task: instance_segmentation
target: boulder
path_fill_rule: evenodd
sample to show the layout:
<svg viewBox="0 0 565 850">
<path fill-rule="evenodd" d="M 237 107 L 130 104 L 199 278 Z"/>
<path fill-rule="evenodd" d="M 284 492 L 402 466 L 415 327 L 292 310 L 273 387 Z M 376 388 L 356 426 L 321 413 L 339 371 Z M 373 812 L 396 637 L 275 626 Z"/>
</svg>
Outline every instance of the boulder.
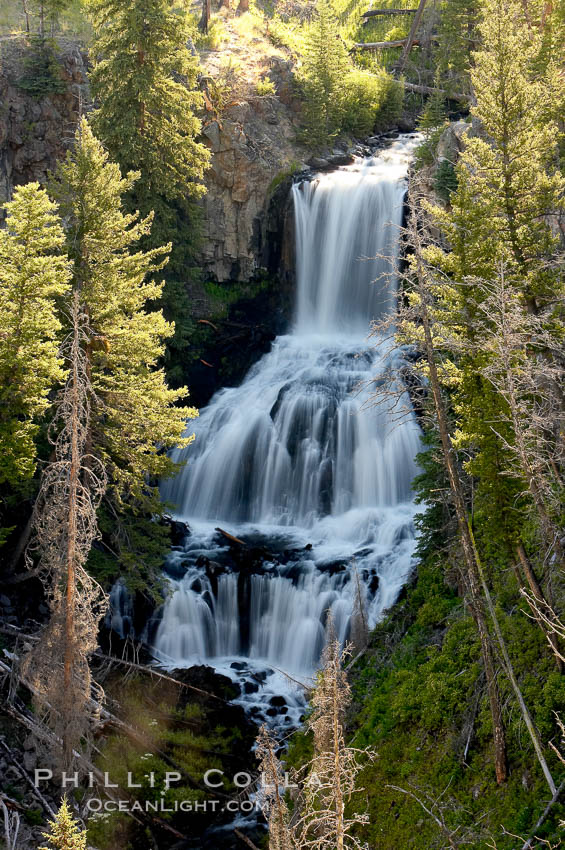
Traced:
<svg viewBox="0 0 565 850">
<path fill-rule="evenodd" d="M 240 696 L 241 690 L 237 683 L 232 682 L 230 678 L 215 671 L 212 667 L 205 665 L 200 665 L 187 668 L 174 669 L 170 674 L 174 678 L 202 692 L 202 698 L 207 704 L 211 701 L 216 702 L 213 698 L 218 697 L 222 700 L 232 700 Z M 195 692 L 189 691 L 187 701 L 193 699 Z"/>
<path fill-rule="evenodd" d="M 437 156 L 438 162 L 447 161 L 454 165 L 457 161 L 463 149 L 466 134 L 471 130 L 471 124 L 461 120 L 448 125 L 440 136 L 437 146 Z"/>
</svg>

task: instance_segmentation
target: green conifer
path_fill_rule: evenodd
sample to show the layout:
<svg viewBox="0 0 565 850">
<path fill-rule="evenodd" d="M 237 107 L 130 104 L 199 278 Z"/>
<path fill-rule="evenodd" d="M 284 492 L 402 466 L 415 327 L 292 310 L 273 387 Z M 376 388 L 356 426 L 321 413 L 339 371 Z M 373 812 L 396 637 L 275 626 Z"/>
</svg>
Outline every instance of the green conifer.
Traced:
<svg viewBox="0 0 565 850">
<path fill-rule="evenodd" d="M 302 78 L 305 94 L 305 109 L 306 139 L 313 147 L 325 145 L 340 128 L 344 112 L 343 83 L 350 66 L 346 48 L 340 36 L 337 20 L 330 0 L 318 0 L 315 19 L 309 34 L 303 61 Z"/>
<path fill-rule="evenodd" d="M 485 523 L 496 527 L 498 540 L 512 540 L 523 520 L 519 508 L 524 487 L 520 471 L 514 463 L 515 477 L 507 473 L 512 464 L 507 446 L 514 441 L 505 402 L 483 374 L 488 371 L 490 355 L 478 337 L 478 327 L 484 320 L 480 306 L 489 283 L 495 283 L 503 269 L 507 284 L 516 289 L 525 314 L 539 315 L 564 296 L 557 269 L 557 240 L 547 217 L 563 208 L 564 180 L 556 167 L 559 132 L 553 117 L 559 81 L 553 62 L 538 62 L 544 39 L 543 28 L 530 26 L 520 0 L 483 0 L 480 26 L 481 48 L 474 55 L 474 66 L 471 75 L 477 102 L 472 110 L 481 132 L 466 139 L 465 148 L 456 167 L 457 189 L 450 196 L 451 210 L 433 209 L 436 220 L 448 238 L 453 251 L 446 254 L 437 246 L 426 251 L 428 261 L 444 270 L 455 284 L 450 286 L 447 278 L 437 297 L 454 346 L 460 351 L 449 370 L 458 422 L 455 444 L 471 453 L 468 469 L 479 479 L 475 507 L 484 510 Z M 482 285 L 472 285 L 479 278 Z"/>
<path fill-rule="evenodd" d="M 480 14 L 480 0 L 442 0 L 440 7 L 438 65 L 441 70 L 443 86 L 455 92 L 469 91 L 469 73 L 472 63 L 472 54 L 478 45 L 479 35 L 477 30 Z"/>
<path fill-rule="evenodd" d="M 177 386 L 182 383 L 190 308 L 186 283 L 194 277 L 195 255 L 200 238 L 199 215 L 195 202 L 205 191 L 201 181 L 209 162 L 209 150 L 197 140 L 202 124 L 194 112 L 201 106 L 202 96 L 197 87 L 198 60 L 189 48 L 196 34 L 183 6 L 173 8 L 167 0 L 138 0 L 134 3 L 120 0 L 89 0 L 95 31 L 95 51 L 99 59 L 91 74 L 92 89 L 99 105 L 93 116 L 93 127 L 114 161 L 120 165 L 123 174 L 132 169 L 140 172 L 138 180 L 126 192 L 125 201 L 130 213 L 138 209 L 143 216 L 155 212 L 151 233 L 142 239 L 142 247 L 151 249 L 171 241 L 170 263 L 164 274 L 166 283 L 159 303 L 168 319 L 175 319 L 175 334 L 168 342 L 167 367 Z"/>
<path fill-rule="evenodd" d="M 45 838 L 49 846 L 40 847 L 39 850 L 86 850 L 86 832 L 80 830 L 79 824 L 73 817 L 65 796 L 58 811 L 53 821 L 49 822 L 49 832 L 43 833 L 43 837 Z"/>
<path fill-rule="evenodd" d="M 424 109 L 419 119 L 418 124 L 419 128 L 425 131 L 430 131 L 442 126 L 446 120 L 446 101 L 445 94 L 441 87 L 441 79 L 439 73 L 436 73 L 434 83 L 434 89 L 427 101 Z"/>
<path fill-rule="evenodd" d="M 150 232 L 151 217 L 140 220 L 138 215 L 124 212 L 122 200 L 138 175 L 131 173 L 122 178 L 119 166 L 111 161 L 84 118 L 78 128 L 75 146 L 58 169 L 50 190 L 59 203 L 66 230 L 68 252 L 73 262 L 73 288 L 80 291 L 81 301 L 88 313 L 92 336 L 88 344 L 90 377 L 93 389 L 91 436 L 92 450 L 105 465 L 111 480 L 110 490 L 116 504 L 147 504 L 152 492 L 147 479 L 166 477 L 174 467 L 165 450 L 190 442 L 182 438 L 186 419 L 196 415 L 196 410 L 176 405 L 187 393 L 186 388 L 172 390 L 167 385 L 163 370 L 158 364 L 163 356 L 165 340 L 173 333 L 173 325 L 165 320 L 161 311 L 148 312 L 148 304 L 160 297 L 164 285 L 151 277 L 166 263 L 169 246 L 145 251 L 138 249 L 139 240 Z"/>
<path fill-rule="evenodd" d="M 183 10 L 173 9 L 167 0 L 137 0 L 131 3 L 120 0 L 89 0 L 96 35 L 94 52 L 99 58 L 91 74 L 92 90 L 100 105 L 93 116 L 93 127 L 114 161 L 119 163 L 124 173 L 135 168 L 141 173 L 135 189 L 140 209 L 145 212 L 154 194 L 170 201 L 203 194 L 203 188 L 200 182 L 209 159 L 208 148 L 196 141 L 201 125 L 195 113 L 203 98 L 196 88 L 197 60 L 186 47 L 194 33 Z"/>
<path fill-rule="evenodd" d="M 0 233 L 0 483 L 14 484 L 33 475 L 36 463 L 35 437 L 39 422 L 49 405 L 48 395 L 52 387 L 64 377 L 63 365 L 58 355 L 58 332 L 61 326 L 56 311 L 56 299 L 66 292 L 70 275 L 69 264 L 61 252 L 64 242 L 64 235 L 56 206 L 36 182 L 15 189 L 13 201 L 6 205 L 7 215 L 6 226 Z"/>
</svg>

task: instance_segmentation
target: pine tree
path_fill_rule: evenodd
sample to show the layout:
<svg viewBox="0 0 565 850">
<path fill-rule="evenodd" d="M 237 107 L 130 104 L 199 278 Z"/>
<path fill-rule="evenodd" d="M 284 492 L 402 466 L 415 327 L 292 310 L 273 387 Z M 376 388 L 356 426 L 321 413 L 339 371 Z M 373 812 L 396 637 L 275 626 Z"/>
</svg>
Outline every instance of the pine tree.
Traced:
<svg viewBox="0 0 565 850">
<path fill-rule="evenodd" d="M 418 121 L 418 127 L 426 132 L 437 128 L 443 125 L 446 121 L 445 94 L 441 87 L 441 80 L 438 72 L 434 80 L 434 90 L 427 100 L 426 105 Z"/>
<path fill-rule="evenodd" d="M 512 453 L 509 448 L 515 441 L 506 401 L 484 374 L 493 356 L 482 342 L 478 326 L 485 324 L 480 305 L 485 296 L 482 286 L 473 286 L 473 279 L 495 282 L 503 266 L 507 283 L 516 289 L 524 314 L 546 314 L 549 323 L 556 304 L 563 296 L 563 284 L 559 274 L 558 243 L 548 218 L 563 208 L 564 179 L 556 168 L 558 129 L 553 119 L 559 79 L 552 61 L 538 62 L 545 35 L 539 26 L 529 26 L 520 0 L 484 0 L 480 28 L 482 47 L 476 53 L 472 78 L 476 96 L 473 112 L 482 132 L 468 139 L 456 170 L 458 187 L 450 196 L 451 210 L 432 209 L 433 216 L 448 238 L 452 251 L 446 254 L 440 247 L 426 249 L 427 260 L 446 274 L 439 298 L 445 310 L 450 348 L 455 349 L 450 376 L 458 422 L 454 445 L 472 451 L 467 469 L 479 479 L 475 505 L 487 528 L 496 529 L 496 541 L 511 552 L 524 520 L 517 507 L 523 506 L 523 471 L 516 463 L 510 464 Z"/>
<path fill-rule="evenodd" d="M 160 297 L 163 285 L 152 278 L 165 264 L 170 246 L 143 251 L 136 244 L 150 232 L 151 216 L 141 220 L 138 215 L 124 212 L 122 200 L 138 175 L 131 173 L 123 177 L 83 118 L 77 132 L 75 146 L 58 169 L 49 189 L 59 203 L 65 225 L 68 251 L 73 263 L 72 284 L 87 312 L 91 334 L 87 347 L 89 371 L 93 394 L 89 439 L 92 453 L 102 461 L 110 478 L 110 493 L 115 506 L 145 506 L 153 511 L 155 490 L 147 480 L 170 476 L 174 467 L 165 450 L 191 442 L 182 437 L 186 420 L 197 415 L 195 409 L 178 406 L 187 389 L 172 390 L 167 385 L 163 369 L 158 366 L 164 352 L 164 343 L 174 330 L 159 310 L 149 311 L 150 304 Z"/>
<path fill-rule="evenodd" d="M 455 92 L 468 91 L 470 87 L 469 82 L 469 74 L 472 63 L 472 53 L 477 47 L 479 36 L 477 29 L 480 9 L 480 0 L 443 0 L 440 7 L 439 34 L 438 67 L 442 76 L 442 86 Z"/>
<path fill-rule="evenodd" d="M 191 314 L 186 283 L 194 276 L 195 257 L 200 241 L 199 210 L 195 202 L 205 191 L 201 181 L 210 157 L 207 147 L 196 140 L 202 125 L 195 113 L 203 101 L 197 86 L 198 62 L 187 47 L 196 35 L 184 7 L 172 7 L 168 0 L 140 0 L 124 3 L 119 0 L 89 0 L 95 31 L 95 52 L 99 59 L 91 75 L 92 89 L 100 105 L 93 115 L 93 127 L 114 161 L 120 165 L 123 173 L 133 169 L 140 172 L 138 179 L 123 196 L 129 212 L 140 211 L 143 217 L 154 211 L 153 228 L 142 240 L 141 246 L 149 250 L 171 241 L 170 263 L 164 274 L 166 283 L 159 302 L 169 320 L 175 320 L 175 333 L 168 343 L 166 367 L 176 386 L 182 385 L 187 339 L 187 322 L 180 319 Z"/>
<path fill-rule="evenodd" d="M 350 65 L 346 49 L 340 35 L 336 17 L 330 0 L 318 0 L 315 17 L 306 46 L 301 74 L 305 95 L 305 108 L 306 140 L 313 146 L 324 146 L 340 128 L 344 111 L 343 94 L 343 81 Z"/>
<path fill-rule="evenodd" d="M 42 98 L 49 94 L 61 94 L 66 91 L 67 85 L 61 75 L 61 66 L 57 59 L 57 46 L 53 39 L 48 38 L 43 34 L 31 36 L 29 50 L 24 57 L 23 65 L 24 73 L 18 82 L 18 86 L 26 91 L 33 97 Z"/>
<path fill-rule="evenodd" d="M 87 850 L 86 840 L 87 836 L 86 831 L 81 831 L 78 822 L 74 819 L 65 796 L 54 820 L 49 823 L 49 832 L 43 833 L 43 836 L 50 845 L 39 848 L 39 850 Z"/>
<path fill-rule="evenodd" d="M 44 39 L 46 35 L 46 30 L 49 26 L 52 36 L 57 25 L 61 13 L 69 4 L 70 0 L 31 0 L 30 4 L 24 3 L 24 12 L 29 23 L 29 13 L 31 9 L 38 19 L 38 31 L 40 39 Z"/>
<path fill-rule="evenodd" d="M 64 377 L 63 364 L 58 354 L 57 335 L 61 327 L 56 311 L 56 299 L 66 292 L 70 275 L 69 264 L 61 252 L 65 237 L 55 206 L 36 182 L 15 189 L 13 201 L 6 205 L 7 216 L 6 227 L 0 232 L 0 483 L 13 484 L 34 474 L 36 463 L 35 438 L 40 420 L 48 408 L 50 389 Z"/>
<path fill-rule="evenodd" d="M 464 584 L 469 595 L 471 612 L 479 633 L 489 696 L 495 744 L 495 768 L 498 783 L 505 781 L 507 774 L 505 736 L 488 626 L 483 605 L 486 609 L 500 650 L 505 672 L 512 687 L 539 763 L 552 794 L 557 790 L 544 755 L 540 739 L 523 696 L 508 652 L 482 562 L 465 498 L 464 473 L 458 462 L 455 442 L 449 425 L 448 410 L 442 391 L 442 381 L 438 364 L 438 350 L 445 346 L 449 331 L 436 317 L 450 316 L 442 303 L 443 281 L 439 279 L 437 269 L 427 262 L 424 240 L 429 238 L 429 232 L 420 208 L 421 200 L 413 187 L 408 198 L 411 209 L 407 231 L 407 244 L 409 248 L 414 290 L 410 298 L 410 307 L 399 325 L 402 334 L 408 332 L 408 339 L 414 331 L 422 341 L 442 453 L 458 524 L 465 565 Z M 439 308 L 434 304 L 439 299 Z"/>
<path fill-rule="evenodd" d="M 134 190 L 138 208 L 147 213 L 153 194 L 172 201 L 190 196 L 197 197 L 203 193 L 201 180 L 209 158 L 208 148 L 196 141 L 201 125 L 194 112 L 202 103 L 202 96 L 196 89 L 197 62 L 186 46 L 193 33 L 184 10 L 172 9 L 167 0 L 141 0 L 125 3 L 120 0 L 89 0 L 96 35 L 94 53 L 100 57 L 91 74 L 92 90 L 100 105 L 93 116 L 93 127 L 114 160 L 120 164 L 124 173 L 135 168 L 141 175 Z"/>
<path fill-rule="evenodd" d="M 528 27 L 519 0 L 484 0 L 479 30 L 482 38 L 481 49 L 474 54 L 475 66 L 471 75 L 476 98 L 472 113 L 480 123 L 482 134 L 468 139 L 457 167 L 459 190 L 451 196 L 452 213 L 435 211 L 440 224 L 448 236 L 453 250 L 449 270 L 459 279 L 471 273 L 486 278 L 496 276 L 500 262 L 504 262 L 508 275 L 514 270 L 531 308 L 535 310 L 537 301 L 552 296 L 554 277 L 548 268 L 547 259 L 555 253 L 557 241 L 547 221 L 547 214 L 562 209 L 565 181 L 554 165 L 559 134 L 557 125 L 551 118 L 559 89 L 559 76 L 553 63 L 542 69 L 536 68 L 536 59 L 542 47 L 543 33 Z"/>
</svg>

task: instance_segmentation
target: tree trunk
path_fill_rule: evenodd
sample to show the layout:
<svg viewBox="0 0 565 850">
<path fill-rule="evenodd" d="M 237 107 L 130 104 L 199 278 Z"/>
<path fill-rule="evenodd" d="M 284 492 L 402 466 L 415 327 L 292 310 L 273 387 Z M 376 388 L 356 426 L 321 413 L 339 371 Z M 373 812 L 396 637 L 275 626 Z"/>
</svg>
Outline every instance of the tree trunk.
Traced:
<svg viewBox="0 0 565 850">
<path fill-rule="evenodd" d="M 364 18 L 368 18 L 376 16 L 407 15 L 415 14 L 418 10 L 416 9 L 378 9 L 376 10 L 369 10 L 363 13 L 362 16 Z"/>
<path fill-rule="evenodd" d="M 30 27 L 29 12 L 27 5 L 27 0 L 22 0 L 23 9 L 25 17 L 26 23 L 26 31 L 29 36 L 30 31 Z"/>
<path fill-rule="evenodd" d="M 70 415 L 71 419 L 70 428 L 71 450 L 69 480 L 69 508 L 67 529 L 66 576 L 65 614 L 64 677 L 64 690 L 69 702 L 69 710 L 72 710 L 72 686 L 74 661 L 75 627 L 76 566 L 77 550 L 77 495 L 81 464 L 79 445 L 79 391 L 78 350 L 80 345 L 77 307 L 72 350 L 73 356 L 71 365 L 72 375 L 71 410 Z M 63 752 L 65 764 L 72 764 L 73 743 L 63 731 Z"/>
<path fill-rule="evenodd" d="M 23 556 L 29 542 L 33 528 L 34 516 L 32 508 L 32 510 L 25 527 L 19 537 L 18 542 L 13 552 L 9 562 L 7 572 L 10 574 L 14 573 Z M 21 578 L 22 581 L 28 578 L 30 574 L 23 574 Z"/>
<path fill-rule="evenodd" d="M 431 95 L 436 94 L 443 94 L 446 98 L 455 100 L 468 101 L 470 100 L 470 95 L 462 93 L 448 93 L 447 91 L 437 88 L 411 83 L 401 80 L 400 82 L 406 90 L 414 93 Z"/>
<path fill-rule="evenodd" d="M 246 12 L 249 11 L 249 0 L 240 0 L 237 10 L 237 14 L 241 14 Z"/>
<path fill-rule="evenodd" d="M 374 42 L 362 43 L 356 43 L 353 45 L 353 49 L 364 50 L 370 50 L 391 49 L 405 46 L 407 43 L 407 39 L 401 39 L 393 41 Z M 419 40 L 412 40 L 411 46 L 419 45 Z"/>
<path fill-rule="evenodd" d="M 401 56 L 397 66 L 397 70 L 400 75 L 403 71 L 411 49 L 414 43 L 417 31 L 420 24 L 423 12 L 426 4 L 426 0 L 420 0 L 419 6 L 414 18 L 412 25 Z"/>
<path fill-rule="evenodd" d="M 519 542 L 516 547 L 516 551 L 526 579 L 534 598 L 540 602 L 545 607 L 549 608 L 549 606 L 526 554 L 523 544 Z M 540 627 L 546 636 L 554 654 L 557 668 L 560 673 L 564 673 L 562 660 L 560 654 L 557 636 L 545 627 L 535 608 L 532 608 L 533 614 Z"/>
<path fill-rule="evenodd" d="M 475 559 L 467 519 L 467 513 L 460 480 L 454 457 L 435 359 L 424 284 L 424 275 L 418 250 L 416 254 L 419 286 L 421 301 L 421 314 L 430 381 L 440 436 L 444 463 L 447 471 L 456 512 L 466 566 L 465 583 L 471 599 L 470 609 L 478 631 L 487 685 L 487 689 L 493 726 L 493 734 L 495 749 L 495 774 L 498 785 L 504 783 L 508 776 L 505 736 L 500 699 L 488 631 L 481 603 Z"/>
<path fill-rule="evenodd" d="M 138 126 L 140 135 L 144 135 L 146 122 L 145 117 L 145 102 L 141 101 L 139 104 L 139 113 Z M 140 68 L 145 64 L 145 51 L 142 46 L 138 45 L 137 54 L 137 63 Z"/>
<path fill-rule="evenodd" d="M 201 19 L 199 24 L 199 28 L 201 32 L 207 33 L 211 16 L 211 0 L 203 0 L 202 13 Z"/>
</svg>

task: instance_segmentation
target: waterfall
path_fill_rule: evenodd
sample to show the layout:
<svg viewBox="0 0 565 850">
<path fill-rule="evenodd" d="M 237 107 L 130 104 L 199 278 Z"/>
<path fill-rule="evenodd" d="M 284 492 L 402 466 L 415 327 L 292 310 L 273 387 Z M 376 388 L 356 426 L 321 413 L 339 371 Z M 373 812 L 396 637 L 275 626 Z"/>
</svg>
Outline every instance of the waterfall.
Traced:
<svg viewBox="0 0 565 850">
<path fill-rule="evenodd" d="M 275 340 L 271 350 L 252 369 L 239 387 L 220 390 L 205 408 L 195 426 L 196 442 L 174 456 L 185 464 L 176 478 L 162 484 L 162 497 L 176 506 L 177 516 L 189 522 L 191 534 L 169 559 L 173 580 L 154 639 L 155 655 L 170 664 L 186 664 L 199 659 L 241 657 L 255 659 L 296 672 L 311 672 L 320 658 L 327 612 L 331 609 L 339 637 L 346 640 L 353 603 L 353 568 L 367 587 L 370 625 L 394 602 L 410 571 L 415 535 L 411 482 L 417 470 L 415 457 L 419 449 L 419 430 L 413 414 L 398 422 L 385 405 L 368 403 L 376 382 L 387 380 L 402 364 L 401 355 L 387 355 L 384 340 L 367 339 L 370 322 L 394 308 L 394 274 L 408 165 L 418 138 L 406 135 L 375 156 L 293 187 L 296 232 L 297 302 L 292 332 Z M 229 566 L 229 546 L 213 530 L 219 525 L 240 538 L 255 541 L 270 552 L 260 570 Z M 411 408 L 405 391 L 403 403 Z"/>
</svg>

